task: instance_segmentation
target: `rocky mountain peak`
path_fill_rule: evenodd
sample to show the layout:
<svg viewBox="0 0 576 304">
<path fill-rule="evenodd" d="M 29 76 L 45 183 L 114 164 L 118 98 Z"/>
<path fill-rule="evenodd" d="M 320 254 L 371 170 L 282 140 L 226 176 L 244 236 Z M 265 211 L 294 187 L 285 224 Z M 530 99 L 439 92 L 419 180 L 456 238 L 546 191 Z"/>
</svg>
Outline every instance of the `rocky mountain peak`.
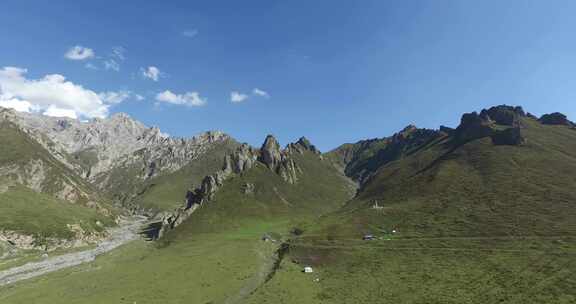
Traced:
<svg viewBox="0 0 576 304">
<path fill-rule="evenodd" d="M 279 164 L 282 159 L 282 157 L 279 143 L 274 136 L 268 135 L 265 140 L 260 150 L 260 155 L 259 160 L 264 163 L 267 167 L 271 169 L 275 168 Z"/>
<path fill-rule="evenodd" d="M 525 117 L 526 115 L 522 107 L 518 106 L 499 105 L 481 111 L 480 116 L 492 121 L 497 124 L 501 125 L 514 126 L 520 126 L 520 117 Z"/>
<path fill-rule="evenodd" d="M 479 115 L 477 112 L 467 113 L 463 115 L 460 124 L 454 133 L 455 137 L 457 143 L 464 143 L 468 141 L 485 137 L 490 137 L 494 145 L 520 145 L 525 143 L 526 141 L 522 134 L 521 125 L 521 117 L 527 117 L 523 109 L 517 106 L 516 107 L 501 105 L 482 110 Z M 509 126 L 509 128 L 503 129 L 496 128 L 496 125 L 505 126 Z"/>
<path fill-rule="evenodd" d="M 392 136 L 391 142 L 394 143 L 402 142 L 406 140 L 411 134 L 418 130 L 418 129 L 415 125 L 411 124 L 410 124 L 400 131 L 396 133 Z"/>
<path fill-rule="evenodd" d="M 296 183 L 298 167 L 290 155 L 291 151 L 295 144 L 288 145 L 285 150 L 280 150 L 280 145 L 273 135 L 268 135 L 265 140 L 260 150 L 260 154 L 258 160 L 267 166 L 269 169 L 278 174 L 286 181 L 290 183 Z"/>
<path fill-rule="evenodd" d="M 297 142 L 288 144 L 286 147 L 285 151 L 290 154 L 291 153 L 296 153 L 303 154 L 305 150 L 313 153 L 319 155 L 321 154 L 319 150 L 305 137 L 301 137 Z"/>
</svg>

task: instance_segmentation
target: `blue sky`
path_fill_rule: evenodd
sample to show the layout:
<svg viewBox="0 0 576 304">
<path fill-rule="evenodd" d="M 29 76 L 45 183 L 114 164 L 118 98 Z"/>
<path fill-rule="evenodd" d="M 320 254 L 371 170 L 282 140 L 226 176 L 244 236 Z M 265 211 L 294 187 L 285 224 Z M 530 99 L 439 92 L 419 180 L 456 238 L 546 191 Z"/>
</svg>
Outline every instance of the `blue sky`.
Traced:
<svg viewBox="0 0 576 304">
<path fill-rule="evenodd" d="M 0 11 L 0 69 L 0 80 L 9 83 L 3 87 L 4 100 L 27 100 L 43 112 L 74 109 L 80 117 L 85 114 L 125 112 L 149 125 L 155 125 L 174 136 L 190 136 L 206 130 L 221 130 L 258 147 L 268 133 L 276 135 L 283 145 L 304 135 L 325 152 L 345 142 L 390 135 L 412 122 L 420 127 L 436 128 L 440 125 L 456 126 L 462 113 L 498 104 L 522 105 L 528 111 L 538 115 L 558 110 L 576 119 L 576 18 L 576 1 L 434 1 L 295 1 L 47 1 L 5 0 Z M 90 50 L 94 54 L 76 53 L 85 60 L 71 60 L 64 55 L 76 45 Z M 58 95 L 66 86 L 74 86 L 74 100 Z M 160 72 L 156 81 L 142 74 L 155 66 Z M 106 101 L 106 93 L 124 93 L 121 101 Z M 268 94 L 264 96 L 252 93 L 256 88 Z M 238 92 L 236 102 L 231 102 L 231 92 Z M 60 89 L 44 89 L 54 84 Z M 53 73 L 66 77 L 47 77 Z M 90 103 L 102 103 L 98 109 Z M 73 103 L 85 99 L 81 106 Z M 9 71 L 4 67 L 20 67 Z"/>
</svg>

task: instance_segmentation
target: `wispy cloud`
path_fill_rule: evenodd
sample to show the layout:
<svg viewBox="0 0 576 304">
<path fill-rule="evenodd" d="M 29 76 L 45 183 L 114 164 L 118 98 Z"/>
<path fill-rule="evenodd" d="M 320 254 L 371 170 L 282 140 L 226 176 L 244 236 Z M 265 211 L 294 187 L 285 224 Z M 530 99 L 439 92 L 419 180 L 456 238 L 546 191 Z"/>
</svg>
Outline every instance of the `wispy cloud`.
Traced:
<svg viewBox="0 0 576 304">
<path fill-rule="evenodd" d="M 83 66 L 88 69 L 95 70 L 99 70 L 99 67 L 94 64 L 90 62 L 87 63 Z"/>
<path fill-rule="evenodd" d="M 120 46 L 114 46 L 116 47 L 112 47 L 112 52 L 110 56 L 120 61 L 124 61 L 126 57 L 125 56 L 126 50 L 124 47 Z"/>
<path fill-rule="evenodd" d="M 254 95 L 266 98 L 270 98 L 270 95 L 265 91 L 258 88 L 254 88 L 252 92 Z"/>
<path fill-rule="evenodd" d="M 141 95 L 134 94 L 130 91 L 126 90 L 122 90 L 118 91 L 113 91 L 103 92 L 99 94 L 99 96 L 105 103 L 110 104 L 118 104 L 130 98 L 138 99 Z"/>
<path fill-rule="evenodd" d="M 145 79 L 149 79 L 153 81 L 157 82 L 163 74 L 157 67 L 153 66 L 150 66 L 146 68 L 141 68 L 141 74 Z"/>
<path fill-rule="evenodd" d="M 111 52 L 108 57 L 109 58 L 104 59 L 103 64 L 105 70 L 120 71 L 121 62 L 122 62 L 126 59 L 125 52 L 126 54 L 126 50 L 124 47 L 120 46 L 113 46 Z"/>
<path fill-rule="evenodd" d="M 183 94 L 176 94 L 168 90 L 157 94 L 155 99 L 159 102 L 161 102 L 178 105 L 193 106 L 202 106 L 207 103 L 207 99 L 201 98 L 198 92 L 187 92 Z"/>
<path fill-rule="evenodd" d="M 200 32 L 196 29 L 188 29 L 181 32 L 182 36 L 189 38 L 193 38 L 197 36 L 199 33 Z"/>
<path fill-rule="evenodd" d="M 79 61 L 90 59 L 95 57 L 95 52 L 90 48 L 85 47 L 78 45 L 69 49 L 65 54 L 64 57 L 70 60 Z"/>
<path fill-rule="evenodd" d="M 116 72 L 120 71 L 120 66 L 119 62 L 113 59 L 107 59 L 103 61 L 103 65 L 105 70 L 109 70 L 116 71 Z"/>
<path fill-rule="evenodd" d="M 230 94 L 230 101 L 233 103 L 240 103 L 248 99 L 250 97 L 246 94 L 244 94 L 236 91 L 232 91 Z"/>
</svg>

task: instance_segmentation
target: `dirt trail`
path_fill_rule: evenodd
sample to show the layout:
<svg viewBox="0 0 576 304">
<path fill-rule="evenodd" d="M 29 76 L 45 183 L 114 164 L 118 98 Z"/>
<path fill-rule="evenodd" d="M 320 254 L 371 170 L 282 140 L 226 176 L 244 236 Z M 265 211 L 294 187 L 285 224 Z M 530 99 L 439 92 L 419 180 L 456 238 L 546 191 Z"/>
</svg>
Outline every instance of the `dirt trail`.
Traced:
<svg viewBox="0 0 576 304">
<path fill-rule="evenodd" d="M 278 244 L 280 245 L 267 248 L 266 249 L 262 248 L 256 251 L 262 262 L 260 265 L 259 269 L 238 292 L 224 301 L 223 304 L 236 304 L 240 303 L 270 279 L 274 274 L 283 256 L 283 244 Z"/>
<path fill-rule="evenodd" d="M 41 261 L 28 263 L 21 266 L 14 267 L 0 272 L 0 287 L 6 285 L 55 271 L 93 261 L 97 256 L 110 251 L 122 245 L 139 238 L 139 233 L 142 226 L 145 222 L 146 218 L 140 217 L 136 217 L 128 220 L 124 220 L 116 227 L 109 230 L 110 236 L 105 240 L 92 249 L 51 257 Z"/>
</svg>

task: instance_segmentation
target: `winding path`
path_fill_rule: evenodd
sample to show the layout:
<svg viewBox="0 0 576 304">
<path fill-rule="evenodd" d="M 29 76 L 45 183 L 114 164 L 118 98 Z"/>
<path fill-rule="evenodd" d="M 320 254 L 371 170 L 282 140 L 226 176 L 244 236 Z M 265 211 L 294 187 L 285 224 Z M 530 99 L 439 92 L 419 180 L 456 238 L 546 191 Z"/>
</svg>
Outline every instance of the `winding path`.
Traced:
<svg viewBox="0 0 576 304">
<path fill-rule="evenodd" d="M 96 257 L 131 241 L 138 239 L 140 230 L 147 218 L 138 217 L 122 221 L 119 226 L 109 230 L 110 236 L 105 240 L 92 249 L 70 253 L 62 255 L 51 257 L 41 261 L 28 263 L 21 266 L 14 267 L 0 272 L 0 287 L 23 280 L 28 279 L 59 270 L 70 267 L 93 261 Z"/>
</svg>

